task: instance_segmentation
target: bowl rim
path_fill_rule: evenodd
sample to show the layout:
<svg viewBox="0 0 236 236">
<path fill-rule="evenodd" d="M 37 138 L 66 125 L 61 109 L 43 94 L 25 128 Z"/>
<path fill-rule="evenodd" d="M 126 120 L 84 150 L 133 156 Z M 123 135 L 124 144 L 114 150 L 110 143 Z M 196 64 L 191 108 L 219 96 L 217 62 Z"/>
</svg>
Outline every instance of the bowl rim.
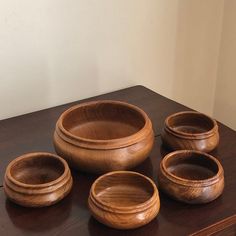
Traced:
<svg viewBox="0 0 236 236">
<path fill-rule="evenodd" d="M 89 198 L 94 202 L 95 200 L 95 204 L 98 203 L 100 208 L 105 209 L 108 211 L 120 213 L 133 213 L 142 211 L 147 209 L 156 204 L 156 201 L 159 197 L 158 189 L 157 189 L 156 185 L 153 180 L 146 176 L 137 172 L 131 171 L 113 171 L 105 174 L 97 178 L 93 183 L 90 190 L 90 194 Z M 95 193 L 95 189 L 98 182 L 107 177 L 113 175 L 118 175 L 116 174 L 127 175 L 125 174 L 136 176 L 138 176 L 144 179 L 150 184 L 151 184 L 153 191 L 152 195 L 149 199 L 142 203 L 137 204 L 132 206 L 122 206 L 112 205 L 108 203 L 103 201 L 99 198 L 97 198 L 97 194 Z"/>
<path fill-rule="evenodd" d="M 177 136 L 183 137 L 187 137 L 192 138 L 190 137 L 197 138 L 201 138 L 202 136 L 207 137 L 214 135 L 214 132 L 218 130 L 218 126 L 216 120 L 205 114 L 200 112 L 194 111 L 183 111 L 175 113 L 174 113 L 168 116 L 165 120 L 164 124 L 166 129 L 170 132 Z M 174 117 L 182 115 L 187 115 L 185 114 L 190 114 L 200 116 L 207 118 L 211 123 L 212 121 L 213 126 L 211 129 L 205 132 L 191 133 L 189 133 L 173 129 L 169 124 L 170 119 L 174 118 Z"/>
<path fill-rule="evenodd" d="M 77 105 L 71 107 L 62 113 L 59 118 L 56 125 L 56 133 L 64 140 L 71 143 L 71 138 L 74 145 L 78 141 L 82 147 L 91 148 L 104 149 L 102 148 L 109 149 L 114 149 L 118 147 L 126 147 L 134 144 L 140 141 L 145 136 L 150 132 L 152 132 L 152 124 L 147 114 L 140 108 L 132 104 L 126 102 L 115 100 L 96 100 L 94 101 L 84 102 Z M 114 139 L 106 139 L 108 140 L 100 139 L 97 140 L 95 139 L 84 138 L 73 134 L 63 127 L 63 121 L 69 113 L 79 108 L 96 104 L 104 104 L 102 103 L 111 104 L 118 104 L 123 106 L 128 107 L 138 112 L 142 116 L 144 120 L 144 124 L 142 128 L 135 133 L 128 136 L 123 137 Z"/>
<path fill-rule="evenodd" d="M 162 160 L 160 164 L 160 170 L 167 178 L 176 183 L 182 185 L 198 187 L 207 186 L 211 185 L 217 182 L 220 177 L 220 176 L 224 175 L 224 171 L 222 166 L 220 162 L 213 156 L 207 153 L 199 151 L 193 150 L 177 150 L 166 155 Z M 209 159 L 214 162 L 217 166 L 218 170 L 216 174 L 213 176 L 209 178 L 198 180 L 193 180 L 185 178 L 182 178 L 178 176 L 173 174 L 169 171 L 167 170 L 166 163 L 167 160 L 172 158 L 176 158 L 177 157 L 173 157 L 177 154 L 184 154 L 186 153 L 193 154 L 198 154 L 204 156 L 204 157 Z"/>
<path fill-rule="evenodd" d="M 27 153 L 20 156 L 11 161 L 8 165 L 6 169 L 5 176 L 12 182 L 18 186 L 20 186 L 24 188 L 29 188 L 36 189 L 34 188 L 41 189 L 39 188 L 49 187 L 55 185 L 63 180 L 67 176 L 69 169 L 67 162 L 63 159 L 57 155 L 51 153 L 45 152 L 34 152 L 30 153 Z M 46 182 L 48 183 L 38 184 L 27 184 L 19 181 L 12 176 L 11 172 L 11 168 L 17 163 L 23 160 L 30 158 L 39 158 L 37 157 L 42 156 L 55 159 L 63 164 L 64 169 L 63 173 L 59 177 L 52 181 Z"/>
</svg>

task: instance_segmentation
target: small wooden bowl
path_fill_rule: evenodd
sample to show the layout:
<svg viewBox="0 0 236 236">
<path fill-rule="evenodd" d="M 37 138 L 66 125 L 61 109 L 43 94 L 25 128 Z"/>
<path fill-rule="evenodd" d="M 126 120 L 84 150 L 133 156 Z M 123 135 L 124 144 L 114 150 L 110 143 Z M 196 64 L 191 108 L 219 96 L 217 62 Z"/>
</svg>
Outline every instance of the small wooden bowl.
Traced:
<svg viewBox="0 0 236 236">
<path fill-rule="evenodd" d="M 173 114 L 166 118 L 164 128 L 162 133 L 162 137 L 163 143 L 173 150 L 182 150 L 180 149 L 189 150 L 196 150 L 205 152 L 209 152 L 216 148 L 219 142 L 218 126 L 216 121 L 208 116 L 201 113 L 190 111 L 182 112 Z"/>
<path fill-rule="evenodd" d="M 38 152 L 36 153 L 30 153 L 19 157 L 13 160 L 8 166 L 5 173 L 4 184 L 4 190 L 8 198 L 12 201 L 20 205 L 28 207 L 39 207 L 48 206 L 53 204 L 59 201 L 65 197 L 70 191 L 72 186 L 72 179 L 71 175 L 70 170 L 65 160 L 56 155 L 45 153 Z"/>
<path fill-rule="evenodd" d="M 88 201 L 89 207 L 92 214 L 98 221 L 113 228 L 122 229 L 133 229 L 145 225 L 155 218 L 159 211 L 160 206 L 159 195 L 156 186 L 152 180 L 145 176 L 136 172 L 126 171 L 114 171 L 106 174 L 98 178 L 93 184 L 90 191 L 90 195 Z"/>
<path fill-rule="evenodd" d="M 152 148 L 154 140 L 154 136 L 151 122 L 145 112 L 133 105 L 124 102 L 104 100 L 102 101 L 96 101 L 80 104 L 69 109 L 61 115 L 56 125 L 56 129 L 54 135 L 54 144 L 56 152 L 68 161 L 71 166 L 80 170 L 95 173 L 103 173 L 116 170 L 124 170 L 132 168 L 144 161 L 148 156 Z"/>
<path fill-rule="evenodd" d="M 215 199 L 222 194 L 224 186 L 224 173 L 223 168 L 218 160 L 212 156 L 203 152 L 186 150 L 181 150 L 170 153 L 164 157 L 160 164 L 159 179 L 159 187 L 165 192 L 172 197 L 180 201 L 192 204 L 202 203 L 206 203 L 211 201 Z"/>
</svg>

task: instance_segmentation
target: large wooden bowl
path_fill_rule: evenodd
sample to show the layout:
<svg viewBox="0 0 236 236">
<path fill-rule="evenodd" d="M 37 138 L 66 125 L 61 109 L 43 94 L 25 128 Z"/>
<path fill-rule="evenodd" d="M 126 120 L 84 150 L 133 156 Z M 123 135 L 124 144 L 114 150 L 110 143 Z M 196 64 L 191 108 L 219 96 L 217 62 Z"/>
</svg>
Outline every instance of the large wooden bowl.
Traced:
<svg viewBox="0 0 236 236">
<path fill-rule="evenodd" d="M 88 201 L 89 207 L 92 214 L 98 221 L 108 226 L 119 229 L 130 229 L 139 227 L 145 225 L 155 218 L 159 211 L 160 206 L 159 195 L 156 186 L 152 180 L 145 176 L 136 172 L 126 171 L 114 171 L 106 174 L 98 178 L 93 184 L 90 191 L 90 195 Z"/>
<path fill-rule="evenodd" d="M 173 114 L 166 118 L 162 135 L 162 139 L 164 144 L 173 150 L 196 150 L 205 152 L 209 152 L 216 148 L 219 142 L 218 126 L 215 120 L 204 114 L 196 112 L 190 111 L 182 112 Z"/>
<path fill-rule="evenodd" d="M 154 136 L 151 122 L 145 112 L 133 105 L 123 102 L 106 100 L 108 101 L 97 101 L 80 104 L 69 109 L 61 115 L 56 125 L 56 129 L 54 135 L 54 144 L 56 152 L 68 161 L 71 166 L 80 170 L 95 173 L 103 173 L 116 170 L 124 170 L 132 168 L 144 161 L 148 156 L 153 146 Z"/>
<path fill-rule="evenodd" d="M 159 186 L 161 190 L 162 190 L 170 196 L 180 201 L 192 204 L 201 203 L 206 203 L 211 201 L 215 199 L 221 195 L 223 191 L 224 185 L 224 173 L 223 168 L 218 160 L 212 156 L 203 152 L 187 150 L 182 150 L 173 152 L 165 156 L 160 165 L 159 178 Z"/>
<path fill-rule="evenodd" d="M 59 201 L 65 197 L 70 191 L 72 186 L 72 179 L 71 175 L 70 170 L 65 160 L 53 154 L 47 153 L 42 153 L 30 153 L 19 157 L 13 160 L 8 166 L 5 173 L 4 184 L 4 190 L 8 198 L 12 201 L 20 205 L 28 207 L 39 207 L 48 206 L 53 204 Z"/>
</svg>

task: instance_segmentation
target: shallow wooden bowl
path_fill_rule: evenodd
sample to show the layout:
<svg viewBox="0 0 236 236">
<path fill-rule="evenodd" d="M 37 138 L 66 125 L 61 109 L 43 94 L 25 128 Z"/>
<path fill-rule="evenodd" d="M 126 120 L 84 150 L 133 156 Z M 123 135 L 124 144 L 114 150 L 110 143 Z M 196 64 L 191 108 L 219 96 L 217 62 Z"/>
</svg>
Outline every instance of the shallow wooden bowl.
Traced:
<svg viewBox="0 0 236 236">
<path fill-rule="evenodd" d="M 90 195 L 88 201 L 89 207 L 92 214 L 98 221 L 108 226 L 119 229 L 130 229 L 142 226 L 148 223 L 155 218 L 159 211 L 160 206 L 159 195 L 156 186 L 152 180 L 145 176 L 136 172 L 126 171 L 115 171 L 106 174 L 98 178 L 93 184 L 90 191 Z"/>
<path fill-rule="evenodd" d="M 191 111 L 182 112 L 176 113 L 166 118 L 162 135 L 162 139 L 164 144 L 173 150 L 182 150 L 180 149 L 189 150 L 196 150 L 205 152 L 209 152 L 216 148 L 219 142 L 218 126 L 215 120 L 204 114 L 196 112 Z"/>
<path fill-rule="evenodd" d="M 116 170 L 124 170 L 132 168 L 144 161 L 148 156 L 153 146 L 154 136 L 151 122 L 145 112 L 133 105 L 124 102 L 104 100 L 102 101 L 97 101 L 80 104 L 71 108 L 63 113 L 60 117 L 56 125 L 56 129 L 54 135 L 54 144 L 56 152 L 61 156 L 67 160 L 72 167 L 78 168 L 84 171 L 95 173 L 103 173 Z"/>
<path fill-rule="evenodd" d="M 206 203 L 211 201 L 215 199 L 220 196 L 223 191 L 224 185 L 224 173 L 223 168 L 218 160 L 212 156 L 203 152 L 187 150 L 182 150 L 173 152 L 165 156 L 160 165 L 159 178 L 159 188 L 172 197 L 180 201 L 193 204 L 200 203 Z"/>
<path fill-rule="evenodd" d="M 14 202 L 20 205 L 28 207 L 39 207 L 48 206 L 53 204 L 59 201 L 65 197 L 70 191 L 72 186 L 72 179 L 71 175 L 70 170 L 65 160 L 56 155 L 48 153 L 43 153 L 40 152 L 36 153 L 30 153 L 19 157 L 13 160 L 8 166 L 5 173 L 4 184 L 4 190 L 8 198 Z"/>
</svg>

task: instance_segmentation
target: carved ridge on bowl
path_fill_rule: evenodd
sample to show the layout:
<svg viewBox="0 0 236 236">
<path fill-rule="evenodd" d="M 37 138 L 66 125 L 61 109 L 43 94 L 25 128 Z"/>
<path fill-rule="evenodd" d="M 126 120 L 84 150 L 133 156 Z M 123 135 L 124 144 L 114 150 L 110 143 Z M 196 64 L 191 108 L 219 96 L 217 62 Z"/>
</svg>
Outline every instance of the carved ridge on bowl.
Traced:
<svg viewBox="0 0 236 236">
<path fill-rule="evenodd" d="M 206 153 L 199 151 L 194 151 L 194 153 L 198 154 L 203 155 L 210 159 L 215 163 L 217 164 L 218 169 L 217 174 L 216 174 L 212 177 L 206 179 L 200 180 L 193 180 L 182 178 L 171 173 L 166 169 L 165 164 L 164 162 L 168 159 L 172 157 L 172 155 L 180 153 L 180 155 L 183 151 L 186 152 L 186 150 L 182 150 L 178 151 L 175 151 L 170 153 L 165 156 L 163 160 L 160 164 L 160 168 L 162 172 L 163 175 L 165 175 L 165 177 L 179 185 L 190 186 L 190 187 L 194 185 L 194 187 L 198 187 L 206 186 L 210 186 L 218 182 L 219 178 L 223 176 L 224 176 L 224 171 L 222 166 L 218 160 L 214 157 Z M 190 153 L 193 151 L 189 150 L 189 154 Z"/>
</svg>

